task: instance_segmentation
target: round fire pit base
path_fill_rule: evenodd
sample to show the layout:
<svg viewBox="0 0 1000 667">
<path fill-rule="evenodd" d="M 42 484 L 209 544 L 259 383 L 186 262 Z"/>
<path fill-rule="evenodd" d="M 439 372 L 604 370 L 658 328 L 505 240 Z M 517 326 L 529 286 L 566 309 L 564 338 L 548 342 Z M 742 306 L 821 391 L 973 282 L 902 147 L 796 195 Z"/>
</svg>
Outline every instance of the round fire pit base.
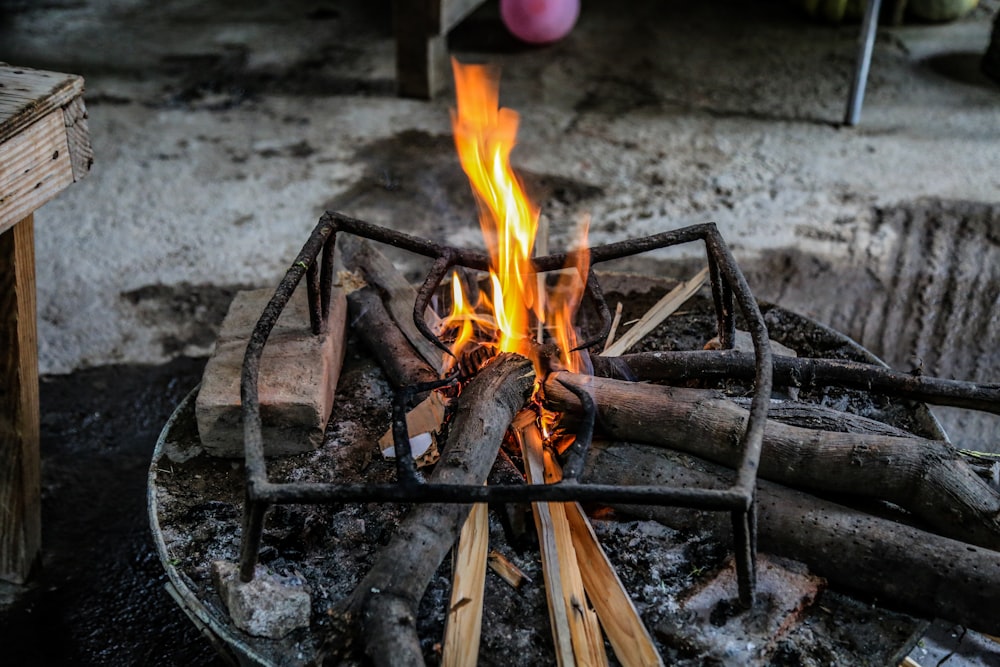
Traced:
<svg viewBox="0 0 1000 667">
<path fill-rule="evenodd" d="M 352 591 L 407 508 L 387 505 L 277 506 L 268 513 L 260 564 L 279 575 L 303 579 L 312 599 L 311 627 L 295 629 L 279 640 L 251 636 L 234 626 L 211 579 L 212 561 L 238 561 L 244 477 L 242 460 L 209 457 L 201 448 L 194 413 L 197 388 L 182 401 L 160 433 L 149 474 L 148 503 L 154 541 L 169 579 L 168 590 L 180 607 L 230 663 L 242 665 L 303 665 L 316 661 L 331 627 L 330 607 Z M 730 545 L 717 543 L 708 533 L 681 533 L 661 525 L 607 512 L 594 520 L 595 529 L 667 663 L 680 665 L 702 665 L 706 653 L 671 643 L 677 602 L 724 567 Z M 269 461 L 269 475 L 283 481 L 389 481 L 393 465 L 381 460 L 375 442 L 389 425 L 392 393 L 373 358 L 351 337 L 326 440 L 320 450 Z M 824 664 L 897 664 L 909 651 L 927 626 L 923 621 L 852 599 L 834 591 L 824 591 L 818 601 L 796 615 L 778 648 L 770 653 L 783 664 L 800 664 L 806 659 Z M 549 664 L 553 659 L 538 551 L 526 537 L 511 546 L 496 518 L 490 518 L 490 546 L 532 579 L 518 591 L 488 571 L 481 651 L 492 663 Z M 880 364 L 872 354 L 849 339 L 809 319 L 770 304 L 761 304 L 772 338 L 803 356 L 832 357 Z M 946 438 L 927 406 L 844 390 L 802 389 L 797 400 L 822 403 L 873 418 L 925 437 Z M 698 349 L 715 334 L 710 294 L 701 293 L 642 341 L 634 351 L 661 349 Z M 623 323 L 638 317 L 676 283 L 632 275 L 604 274 L 601 279 L 610 304 L 624 303 Z M 438 656 L 451 580 L 448 559 L 437 572 L 419 608 L 418 627 L 429 662 Z"/>
</svg>

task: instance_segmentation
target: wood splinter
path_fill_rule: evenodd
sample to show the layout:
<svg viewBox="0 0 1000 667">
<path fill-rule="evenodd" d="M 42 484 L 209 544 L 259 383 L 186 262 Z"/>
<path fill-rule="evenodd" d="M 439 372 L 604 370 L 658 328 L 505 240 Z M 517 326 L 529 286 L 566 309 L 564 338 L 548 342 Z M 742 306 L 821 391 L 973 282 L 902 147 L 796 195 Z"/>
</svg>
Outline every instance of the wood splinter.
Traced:
<svg viewBox="0 0 1000 667">
<path fill-rule="evenodd" d="M 597 615 L 588 605 L 582 579 L 565 509 L 563 503 L 536 502 L 531 504 L 538 531 L 543 573 L 557 663 L 561 667 L 580 665 L 608 665 Z M 552 454 L 544 451 L 542 435 L 535 423 L 535 412 L 523 409 L 511 426 L 524 456 L 528 484 L 546 483 L 546 457 Z"/>
<path fill-rule="evenodd" d="M 489 541 L 488 506 L 482 503 L 475 503 L 461 531 L 454 558 L 452 590 L 446 623 L 441 662 L 443 667 L 473 667 L 477 664 L 480 644 L 488 545 Z"/>
</svg>

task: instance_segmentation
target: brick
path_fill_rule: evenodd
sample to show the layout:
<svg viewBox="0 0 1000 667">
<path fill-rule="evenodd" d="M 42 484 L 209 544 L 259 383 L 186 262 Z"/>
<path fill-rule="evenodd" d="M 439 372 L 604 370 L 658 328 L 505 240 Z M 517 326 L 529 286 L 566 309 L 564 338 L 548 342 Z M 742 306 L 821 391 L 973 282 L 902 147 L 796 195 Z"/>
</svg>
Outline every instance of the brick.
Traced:
<svg viewBox="0 0 1000 667">
<path fill-rule="evenodd" d="M 322 443 L 324 430 L 331 411 L 344 354 L 346 301 L 342 292 L 335 288 L 331 301 L 329 332 L 315 337 L 310 330 L 305 288 L 299 288 L 295 293 L 276 324 L 264 349 L 260 369 L 259 388 L 265 456 L 278 456 L 294 454 L 315 449 Z M 273 293 L 272 289 L 242 291 L 236 295 L 222 324 L 215 351 L 206 366 L 196 403 L 196 419 L 202 446 L 209 455 L 223 457 L 242 457 L 244 452 L 240 389 L 240 377 L 244 353 L 252 330 Z"/>
</svg>

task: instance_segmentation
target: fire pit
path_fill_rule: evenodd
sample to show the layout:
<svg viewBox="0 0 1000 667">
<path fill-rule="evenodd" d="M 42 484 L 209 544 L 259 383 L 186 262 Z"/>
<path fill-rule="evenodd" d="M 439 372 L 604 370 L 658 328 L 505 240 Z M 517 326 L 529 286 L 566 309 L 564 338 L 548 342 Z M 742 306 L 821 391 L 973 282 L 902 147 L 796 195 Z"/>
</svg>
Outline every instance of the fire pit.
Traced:
<svg viewBox="0 0 1000 667">
<path fill-rule="evenodd" d="M 334 620 L 325 612 L 353 590 L 406 511 L 395 504 L 282 505 L 275 508 L 264 535 L 261 561 L 271 570 L 303 576 L 315 599 L 311 626 L 278 640 L 253 637 L 234 627 L 212 581 L 210 566 L 213 560 L 238 560 L 245 471 L 240 463 L 205 455 L 195 425 L 193 391 L 163 429 L 150 474 L 151 513 L 157 545 L 179 604 L 228 653 L 249 664 L 306 664 L 318 655 Z M 627 514 L 606 514 L 594 525 L 628 591 L 632 592 L 657 645 L 676 664 L 702 664 L 696 647 L 690 653 L 670 644 L 680 635 L 668 628 L 684 625 L 675 605 L 689 592 L 712 580 L 731 548 L 708 528 L 677 531 Z M 320 450 L 271 461 L 269 474 L 283 480 L 341 479 L 382 481 L 394 477 L 394 464 L 380 459 L 374 443 L 390 423 L 393 391 L 372 354 L 352 335 L 336 401 L 337 415 Z M 490 528 L 491 547 L 533 579 L 516 590 L 491 571 L 487 579 L 483 649 L 490 662 L 544 664 L 553 660 L 541 574 L 535 547 L 518 554 L 494 516 Z M 827 591 L 822 606 L 807 613 L 810 638 L 790 634 L 782 649 L 792 665 L 796 655 L 833 655 L 846 662 L 883 657 L 887 665 L 897 653 L 904 654 L 918 637 L 923 624 L 908 616 L 877 609 Z M 878 360 L 845 337 L 774 305 L 763 304 L 763 313 L 773 339 L 797 349 L 801 356 L 831 357 L 873 363 Z M 906 428 L 925 437 L 943 437 L 927 409 L 910 401 L 874 399 L 860 392 L 802 388 L 800 401 L 851 402 L 851 410 Z M 640 350 L 690 345 L 712 337 L 716 325 L 711 297 L 702 291 L 642 342 Z M 677 284 L 673 281 L 612 274 L 602 277 L 609 301 L 626 303 L 624 321 L 639 316 Z M 441 638 L 450 586 L 448 563 L 438 569 L 421 603 L 418 623 L 430 657 Z M 851 643 L 838 639 L 853 632 Z"/>
</svg>

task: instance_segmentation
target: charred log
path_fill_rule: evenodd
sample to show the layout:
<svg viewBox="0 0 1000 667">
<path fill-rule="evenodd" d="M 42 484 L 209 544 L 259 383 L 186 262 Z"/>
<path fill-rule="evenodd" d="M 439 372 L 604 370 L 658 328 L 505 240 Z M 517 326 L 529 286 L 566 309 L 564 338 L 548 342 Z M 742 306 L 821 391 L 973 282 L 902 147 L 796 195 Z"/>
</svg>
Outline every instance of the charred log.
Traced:
<svg viewBox="0 0 1000 667">
<path fill-rule="evenodd" d="M 826 578 L 835 587 L 930 618 L 941 618 L 990 634 L 1000 634 L 1000 617 L 989 612 L 1000 595 L 1000 552 L 975 547 L 898 522 L 864 513 L 775 483 L 759 480 L 757 489 L 758 509 L 758 543 L 760 550 L 804 562 L 812 572 Z M 586 482 L 614 484 L 664 484 L 674 486 L 724 487 L 731 483 L 731 471 L 687 455 L 647 445 L 594 443 L 588 459 Z M 725 514 L 680 508 L 645 506 L 618 507 L 632 515 L 655 520 L 682 531 L 709 528 L 724 542 L 728 542 L 731 523 Z"/>
<path fill-rule="evenodd" d="M 775 355 L 773 359 L 773 377 L 775 386 L 809 387 L 814 385 L 848 387 L 932 404 L 978 410 L 1000 414 L 1000 385 L 951 380 L 904 373 L 887 368 L 848 360 L 804 358 Z M 644 381 L 721 381 L 731 379 L 752 380 L 754 376 L 754 354 L 732 350 L 717 351 L 665 351 L 630 354 L 619 357 L 594 357 L 594 375 L 618 379 Z"/>
<path fill-rule="evenodd" d="M 920 438 L 832 432 L 800 428 L 769 420 L 766 425 L 759 474 L 762 478 L 802 488 L 886 500 L 909 510 L 940 534 L 991 549 L 1000 549 L 1000 495 L 963 460 L 949 443 Z M 715 391 L 668 387 L 562 373 L 551 374 L 544 384 L 544 401 L 547 408 L 558 411 L 579 411 L 579 399 L 563 385 L 571 385 L 591 393 L 598 407 L 598 424 L 613 438 L 658 445 L 690 453 L 727 466 L 737 466 L 740 454 L 738 444 L 746 427 L 747 412 Z"/>
<path fill-rule="evenodd" d="M 426 504 L 415 507 L 401 523 L 390 542 L 379 554 L 372 568 L 338 612 L 363 638 L 366 653 L 376 665 L 424 665 L 416 629 L 416 609 L 431 577 L 453 545 L 470 510 L 470 505 L 448 504 Z M 503 354 L 485 367 L 465 388 L 458 400 L 457 410 L 442 456 L 429 480 L 435 484 L 481 484 L 486 480 L 513 417 L 522 408 L 532 389 L 534 375 L 529 361 L 517 355 Z M 332 645 L 349 643 L 341 637 L 327 643 Z"/>
<path fill-rule="evenodd" d="M 376 359 L 391 383 L 397 388 L 430 382 L 438 379 L 438 374 L 419 354 L 396 324 L 385 307 L 378 291 L 369 285 L 349 293 L 347 297 L 350 313 L 351 329 L 356 332 Z"/>
</svg>

